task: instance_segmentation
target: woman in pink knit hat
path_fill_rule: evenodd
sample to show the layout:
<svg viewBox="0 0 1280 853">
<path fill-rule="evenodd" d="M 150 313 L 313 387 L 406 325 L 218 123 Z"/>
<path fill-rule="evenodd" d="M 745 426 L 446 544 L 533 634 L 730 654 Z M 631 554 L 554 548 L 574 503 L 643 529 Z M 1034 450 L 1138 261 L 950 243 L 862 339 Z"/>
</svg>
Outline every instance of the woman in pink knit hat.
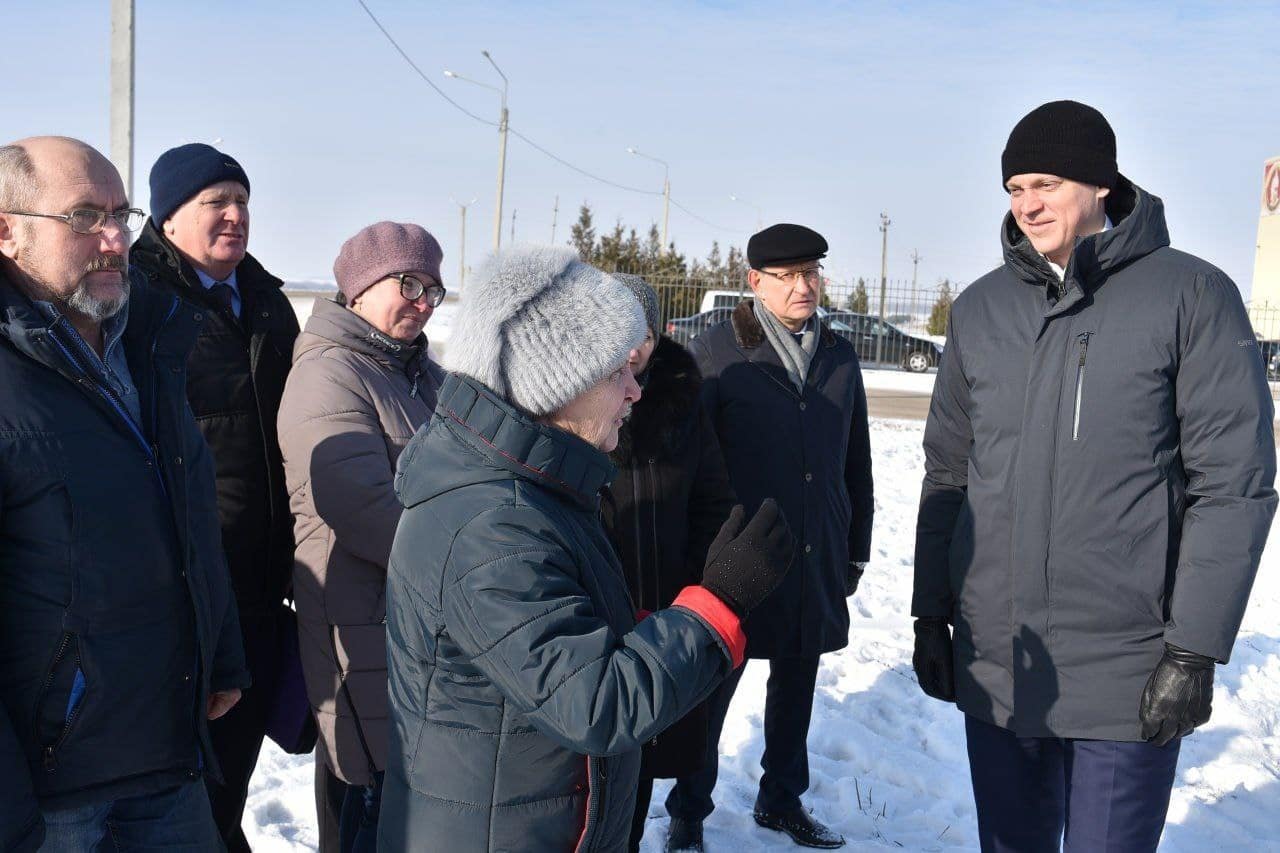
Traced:
<svg viewBox="0 0 1280 853">
<path fill-rule="evenodd" d="M 437 239 L 418 225 L 382 222 L 367 227 L 345 242 L 333 267 L 340 294 L 332 300 L 319 298 L 295 346 L 293 364 L 280 406 L 279 433 L 295 526 L 294 584 L 302 657 L 309 698 L 321 732 L 317 753 L 317 796 L 322 850 L 373 850 L 388 740 L 384 586 L 387 560 L 401 510 L 393 486 L 397 457 L 418 428 L 430 418 L 443 377 L 443 370 L 430 358 L 424 328 L 446 293 L 440 275 L 442 251 Z M 335 810 L 339 812 L 337 839 L 333 838 Z"/>
</svg>

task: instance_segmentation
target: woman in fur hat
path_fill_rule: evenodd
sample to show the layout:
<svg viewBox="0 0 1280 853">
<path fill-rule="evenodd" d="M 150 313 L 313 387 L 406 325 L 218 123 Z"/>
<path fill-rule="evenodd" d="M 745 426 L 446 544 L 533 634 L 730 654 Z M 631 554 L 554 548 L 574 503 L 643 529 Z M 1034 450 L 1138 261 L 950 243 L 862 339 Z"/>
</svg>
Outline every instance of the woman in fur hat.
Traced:
<svg viewBox="0 0 1280 853">
<path fill-rule="evenodd" d="M 632 352 L 630 366 L 644 393 L 619 431 L 618 446 L 609 456 L 619 470 L 602 504 L 602 518 L 620 560 L 632 599 L 643 613 L 670 606 L 683 587 L 700 582 L 708 548 L 733 507 L 734 497 L 712 423 L 700 402 L 701 377 L 694 359 L 679 343 L 659 334 L 658 300 L 654 289 L 638 275 L 614 275 L 632 290 L 644 310 L 647 328 L 644 342 Z M 717 758 L 708 754 L 708 716 L 706 706 L 701 704 L 645 745 L 629 848 L 638 852 L 645 826 L 654 778 L 685 778 Z M 669 840 L 672 849 L 699 849 L 700 838 L 690 834 L 702 828 L 673 818 Z"/>
<path fill-rule="evenodd" d="M 713 544 L 700 584 L 684 588 L 670 606 L 638 621 L 622 572 L 599 518 L 599 493 L 615 473 L 609 458 L 628 408 L 641 396 L 627 361 L 646 333 L 642 311 L 627 287 L 560 248 L 531 247 L 498 253 L 468 287 L 446 358 L 449 369 L 431 424 L 414 438 L 399 461 L 396 488 L 404 508 L 387 571 L 387 622 L 391 739 L 379 830 L 381 850 L 514 851 L 623 851 L 629 836 L 643 745 L 702 701 L 742 660 L 742 618 L 778 584 L 789 566 L 793 541 L 785 521 L 769 500 L 748 524 L 737 507 Z"/>
</svg>

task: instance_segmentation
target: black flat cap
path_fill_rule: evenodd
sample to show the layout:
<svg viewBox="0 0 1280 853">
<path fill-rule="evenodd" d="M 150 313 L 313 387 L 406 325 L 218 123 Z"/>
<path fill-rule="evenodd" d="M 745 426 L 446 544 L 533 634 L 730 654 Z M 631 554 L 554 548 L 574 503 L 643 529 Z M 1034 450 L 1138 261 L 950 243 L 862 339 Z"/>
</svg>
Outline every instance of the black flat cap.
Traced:
<svg viewBox="0 0 1280 853">
<path fill-rule="evenodd" d="M 766 266 L 791 264 L 825 257 L 828 250 L 828 243 L 818 232 L 801 225 L 781 223 L 771 226 L 753 235 L 748 241 L 747 256 L 750 268 L 761 269 Z"/>
</svg>

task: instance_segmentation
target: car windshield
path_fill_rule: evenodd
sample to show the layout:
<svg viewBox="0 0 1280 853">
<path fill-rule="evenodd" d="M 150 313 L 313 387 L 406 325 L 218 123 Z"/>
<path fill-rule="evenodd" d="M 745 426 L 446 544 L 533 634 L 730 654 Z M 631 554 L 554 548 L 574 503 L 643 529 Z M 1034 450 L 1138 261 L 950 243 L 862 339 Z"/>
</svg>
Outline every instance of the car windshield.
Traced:
<svg viewBox="0 0 1280 853">
<path fill-rule="evenodd" d="M 854 332 L 853 328 L 841 321 L 836 319 L 830 319 L 828 322 L 829 327 L 834 331 L 847 332 Z"/>
</svg>

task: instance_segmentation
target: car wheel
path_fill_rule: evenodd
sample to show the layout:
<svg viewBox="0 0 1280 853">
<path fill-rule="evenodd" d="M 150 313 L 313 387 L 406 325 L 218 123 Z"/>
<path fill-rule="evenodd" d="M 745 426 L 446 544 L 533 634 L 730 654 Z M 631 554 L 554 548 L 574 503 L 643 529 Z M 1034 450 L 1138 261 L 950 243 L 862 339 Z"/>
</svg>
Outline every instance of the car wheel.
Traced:
<svg viewBox="0 0 1280 853">
<path fill-rule="evenodd" d="M 903 365 L 908 372 L 920 373 L 927 371 L 930 366 L 930 359 L 925 353 L 917 351 L 909 354 Z"/>
</svg>

